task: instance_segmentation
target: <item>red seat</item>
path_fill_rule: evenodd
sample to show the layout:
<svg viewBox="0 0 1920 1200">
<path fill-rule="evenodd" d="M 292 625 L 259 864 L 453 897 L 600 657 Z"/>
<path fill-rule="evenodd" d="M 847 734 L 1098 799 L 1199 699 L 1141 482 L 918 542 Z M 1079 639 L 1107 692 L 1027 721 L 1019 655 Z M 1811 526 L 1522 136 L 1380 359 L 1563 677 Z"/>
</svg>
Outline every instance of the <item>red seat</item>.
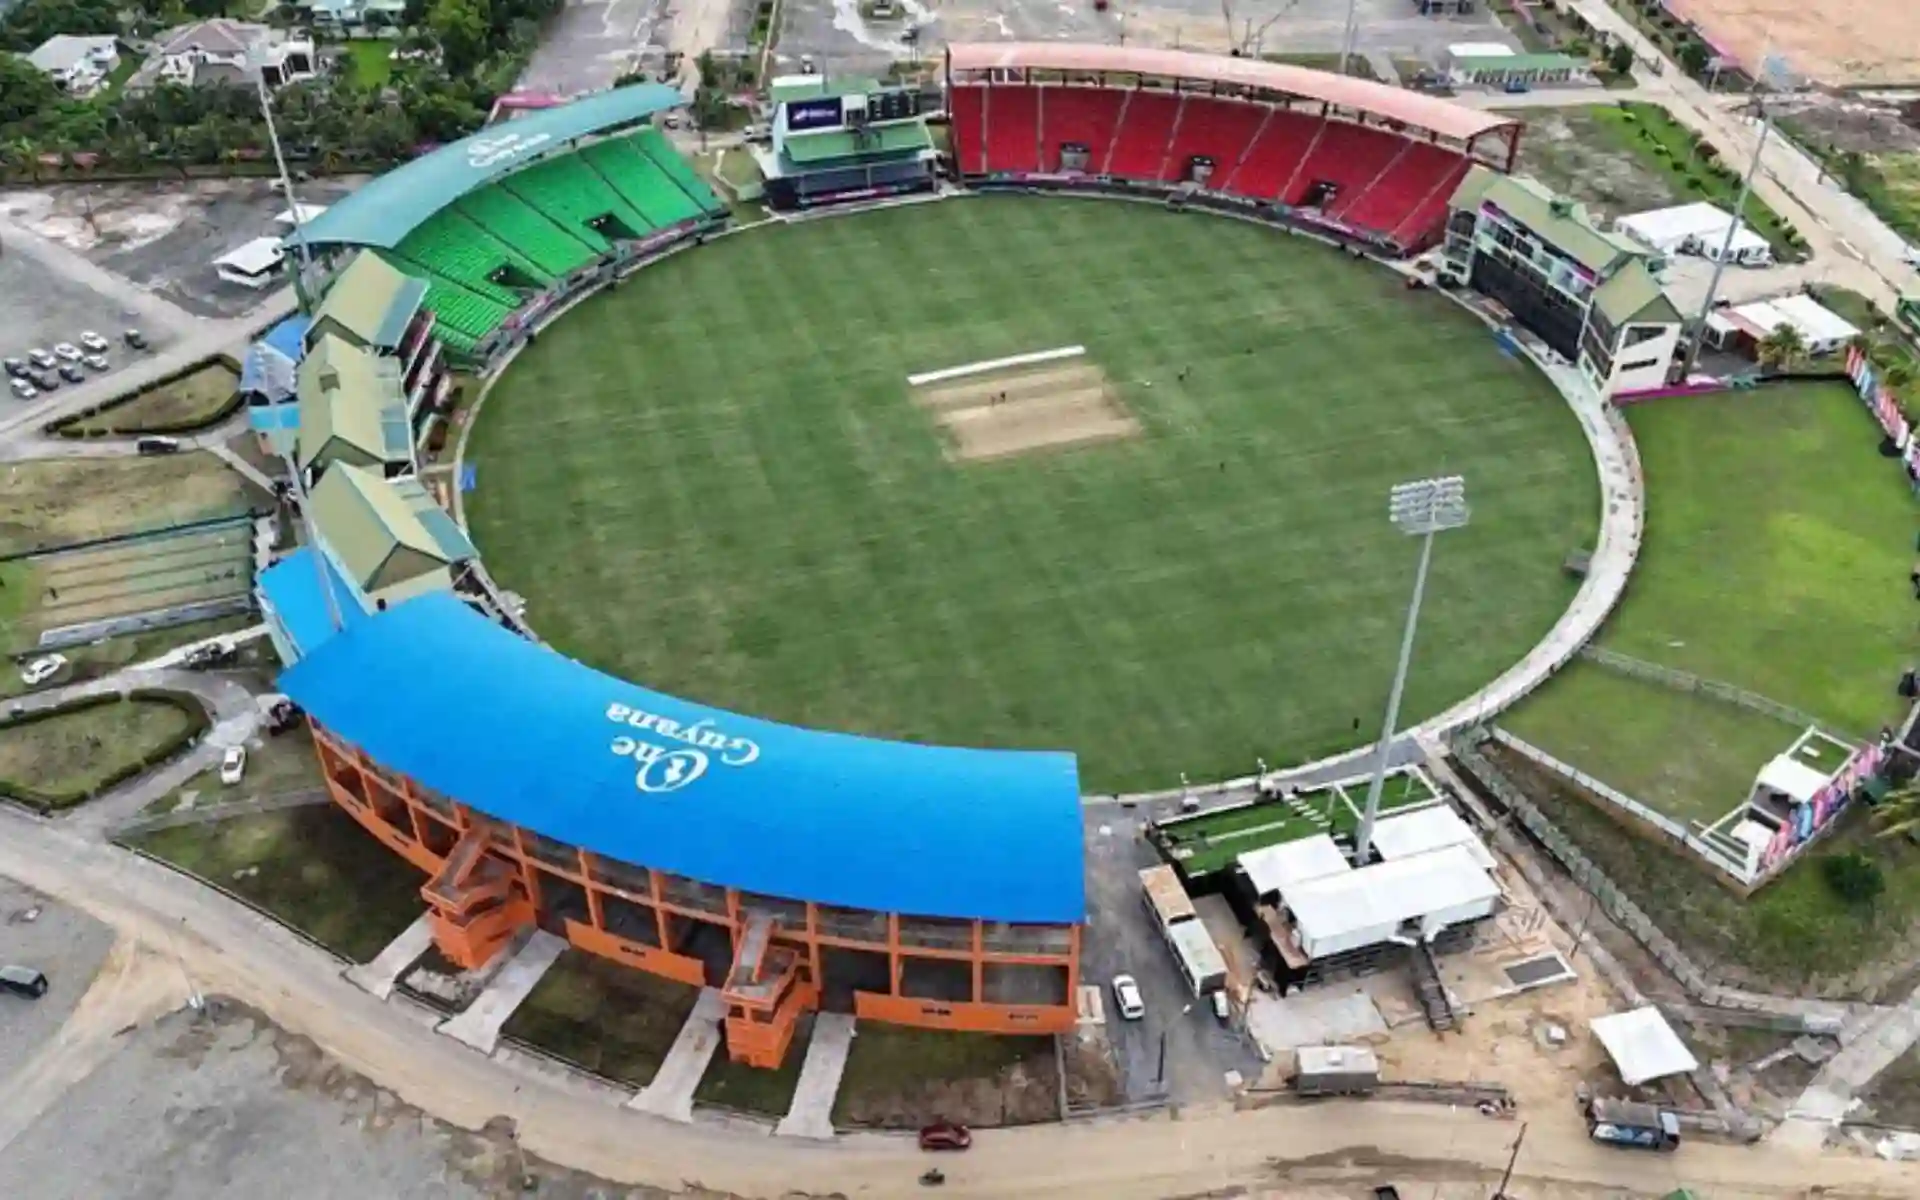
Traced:
<svg viewBox="0 0 1920 1200">
<path fill-rule="evenodd" d="M 987 170 L 987 151 L 984 139 L 983 118 L 985 101 L 983 88 L 970 86 L 954 86 L 949 97 L 950 133 L 959 170 L 964 174 L 978 174 Z"/>
<path fill-rule="evenodd" d="M 1276 198 L 1292 181 L 1296 193 L 1301 185 L 1296 181 L 1302 157 L 1307 154 L 1322 124 L 1318 115 L 1306 112 L 1274 109 L 1266 118 L 1258 137 L 1235 172 L 1219 185 L 1221 189 L 1235 194 L 1266 199 Z"/>
<path fill-rule="evenodd" d="M 1052 171 L 1061 169 L 1061 149 L 1063 145 L 1078 144 L 1089 148 L 1087 172 L 1098 173 L 1112 143 L 1126 93 L 1093 87 L 1053 86 L 1038 89 L 1044 156 L 1042 169 Z"/>
<path fill-rule="evenodd" d="M 1249 150 L 1267 110 L 1259 105 L 1204 97 L 1188 97 L 1183 100 L 1165 159 L 1168 180 L 1178 182 L 1185 178 L 1189 161 L 1195 157 L 1211 158 L 1215 164 L 1209 186 L 1221 190 Z"/>
<path fill-rule="evenodd" d="M 985 98 L 987 117 L 986 149 L 987 169 L 993 171 L 1036 171 L 1040 169 L 1037 89 L 1016 85 L 996 85 L 989 89 Z"/>
<path fill-rule="evenodd" d="M 1438 228 L 1450 195 L 1469 165 L 1463 154 L 1427 143 L 1408 143 L 1405 149 L 1376 180 L 1336 207 L 1338 217 L 1347 223 L 1378 231 L 1409 247 L 1420 244 Z"/>
<path fill-rule="evenodd" d="M 1317 182 L 1336 185 L 1338 193 L 1327 209 L 1329 215 L 1337 215 L 1341 206 L 1350 202 L 1382 173 L 1408 144 L 1406 140 L 1392 133 L 1338 121 L 1330 121 L 1297 173 L 1290 196 L 1282 197 L 1285 203 L 1300 204 Z"/>
<path fill-rule="evenodd" d="M 1136 92 L 1126 101 L 1123 111 L 1124 119 L 1112 146 L 1112 156 L 1105 169 L 1106 173 L 1136 179 L 1160 179 L 1171 134 L 1181 111 L 1181 98 L 1160 93 Z"/>
</svg>

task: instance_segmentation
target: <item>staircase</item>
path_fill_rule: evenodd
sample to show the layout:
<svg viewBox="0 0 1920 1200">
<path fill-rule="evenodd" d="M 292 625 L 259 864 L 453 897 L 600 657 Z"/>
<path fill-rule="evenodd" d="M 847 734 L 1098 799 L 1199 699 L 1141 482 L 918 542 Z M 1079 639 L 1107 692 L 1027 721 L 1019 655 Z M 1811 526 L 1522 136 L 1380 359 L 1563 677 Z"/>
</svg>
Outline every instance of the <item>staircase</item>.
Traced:
<svg viewBox="0 0 1920 1200">
<path fill-rule="evenodd" d="M 1456 1016 L 1439 975 L 1439 971 L 1429 942 L 1416 942 L 1410 948 L 1410 965 L 1415 994 L 1430 1028 L 1436 1032 L 1443 1032 L 1453 1029 L 1457 1023 Z"/>
<path fill-rule="evenodd" d="M 533 906 L 511 864 L 489 853 L 489 826 L 478 821 L 463 834 L 438 873 L 423 886 L 420 893 L 428 905 L 434 941 L 446 957 L 464 970 L 475 970 L 487 964 L 523 930 L 536 922 Z"/>
<path fill-rule="evenodd" d="M 748 909 L 736 943 L 735 957 L 721 995 L 726 1005 L 725 1030 L 730 1059 L 765 1069 L 778 1069 L 790 1045 L 800 1016 L 818 1007 L 818 986 L 810 977 L 806 962 L 795 948 L 773 943 L 778 920 L 764 910 Z"/>
</svg>

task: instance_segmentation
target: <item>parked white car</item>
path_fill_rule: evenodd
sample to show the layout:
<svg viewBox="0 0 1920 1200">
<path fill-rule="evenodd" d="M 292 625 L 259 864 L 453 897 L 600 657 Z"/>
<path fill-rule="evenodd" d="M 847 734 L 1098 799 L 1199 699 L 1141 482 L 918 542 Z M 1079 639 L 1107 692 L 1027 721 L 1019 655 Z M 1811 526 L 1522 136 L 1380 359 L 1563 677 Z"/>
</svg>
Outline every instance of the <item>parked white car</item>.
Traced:
<svg viewBox="0 0 1920 1200">
<path fill-rule="evenodd" d="M 80 346 L 90 353 L 100 354 L 106 352 L 111 344 L 97 332 L 89 330 L 82 333 L 79 339 Z"/>
<path fill-rule="evenodd" d="M 61 654 L 51 654 L 31 660 L 21 671 L 21 679 L 27 687 L 36 687 L 51 679 L 66 667 L 68 660 Z"/>
<path fill-rule="evenodd" d="M 78 362 L 83 356 L 83 352 L 76 346 L 71 343 L 62 342 L 53 346 L 53 353 L 58 359 L 68 362 Z"/>
<path fill-rule="evenodd" d="M 222 784 L 230 786 L 237 784 L 243 779 L 247 760 L 247 753 L 245 747 L 237 746 L 226 749 L 221 762 L 219 774 Z"/>
<path fill-rule="evenodd" d="M 1133 1021 L 1143 1019 L 1146 1010 L 1142 993 L 1135 978 L 1129 974 L 1123 973 L 1115 976 L 1112 981 L 1112 988 L 1120 1015 L 1124 1020 Z"/>
</svg>

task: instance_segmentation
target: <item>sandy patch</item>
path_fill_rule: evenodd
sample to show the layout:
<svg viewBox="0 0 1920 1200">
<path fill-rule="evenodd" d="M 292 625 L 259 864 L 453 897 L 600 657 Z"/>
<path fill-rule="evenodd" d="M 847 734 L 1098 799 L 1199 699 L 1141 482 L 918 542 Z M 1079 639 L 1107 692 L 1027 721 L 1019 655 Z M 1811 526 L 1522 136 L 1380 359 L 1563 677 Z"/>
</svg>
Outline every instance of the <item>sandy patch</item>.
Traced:
<svg viewBox="0 0 1920 1200">
<path fill-rule="evenodd" d="M 956 461 L 989 460 L 1036 452 L 1053 451 L 1137 436 L 1141 426 L 1120 402 L 1099 366 L 1082 362 L 1074 365 L 989 373 L 914 389 L 914 402 L 934 417 L 949 437 L 949 457 Z"/>
<path fill-rule="evenodd" d="M 1757 70 L 1764 55 L 1772 53 L 1785 59 L 1789 70 L 1827 85 L 1902 84 L 1920 81 L 1920 5 L 1874 0 L 1677 0 L 1671 6 L 1677 14 L 1696 23 L 1713 43 L 1736 57 L 1749 71 Z"/>
</svg>

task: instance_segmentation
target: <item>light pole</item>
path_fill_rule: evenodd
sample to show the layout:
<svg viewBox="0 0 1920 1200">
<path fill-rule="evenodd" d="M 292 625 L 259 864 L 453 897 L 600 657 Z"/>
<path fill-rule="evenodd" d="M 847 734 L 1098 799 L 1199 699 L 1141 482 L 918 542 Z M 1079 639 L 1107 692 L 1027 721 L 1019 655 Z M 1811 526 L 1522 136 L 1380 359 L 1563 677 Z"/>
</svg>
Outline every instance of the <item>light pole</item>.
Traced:
<svg viewBox="0 0 1920 1200">
<path fill-rule="evenodd" d="M 1365 866 L 1368 858 L 1409 666 L 1436 533 L 1465 526 L 1470 518 L 1462 476 L 1446 476 L 1407 482 L 1392 487 L 1389 498 L 1389 520 L 1403 534 L 1419 538 L 1421 545 L 1415 581 L 1370 782 L 1356 842 L 1356 865 Z"/>
<path fill-rule="evenodd" d="M 311 314 L 312 307 L 306 288 L 307 276 L 311 269 L 311 258 L 305 237 L 301 206 L 296 196 L 274 121 L 271 100 L 265 79 L 264 43 L 256 43 L 248 48 L 247 57 L 275 161 L 283 193 L 293 219 L 293 239 L 296 247 L 293 284 L 300 311 Z"/>
</svg>

